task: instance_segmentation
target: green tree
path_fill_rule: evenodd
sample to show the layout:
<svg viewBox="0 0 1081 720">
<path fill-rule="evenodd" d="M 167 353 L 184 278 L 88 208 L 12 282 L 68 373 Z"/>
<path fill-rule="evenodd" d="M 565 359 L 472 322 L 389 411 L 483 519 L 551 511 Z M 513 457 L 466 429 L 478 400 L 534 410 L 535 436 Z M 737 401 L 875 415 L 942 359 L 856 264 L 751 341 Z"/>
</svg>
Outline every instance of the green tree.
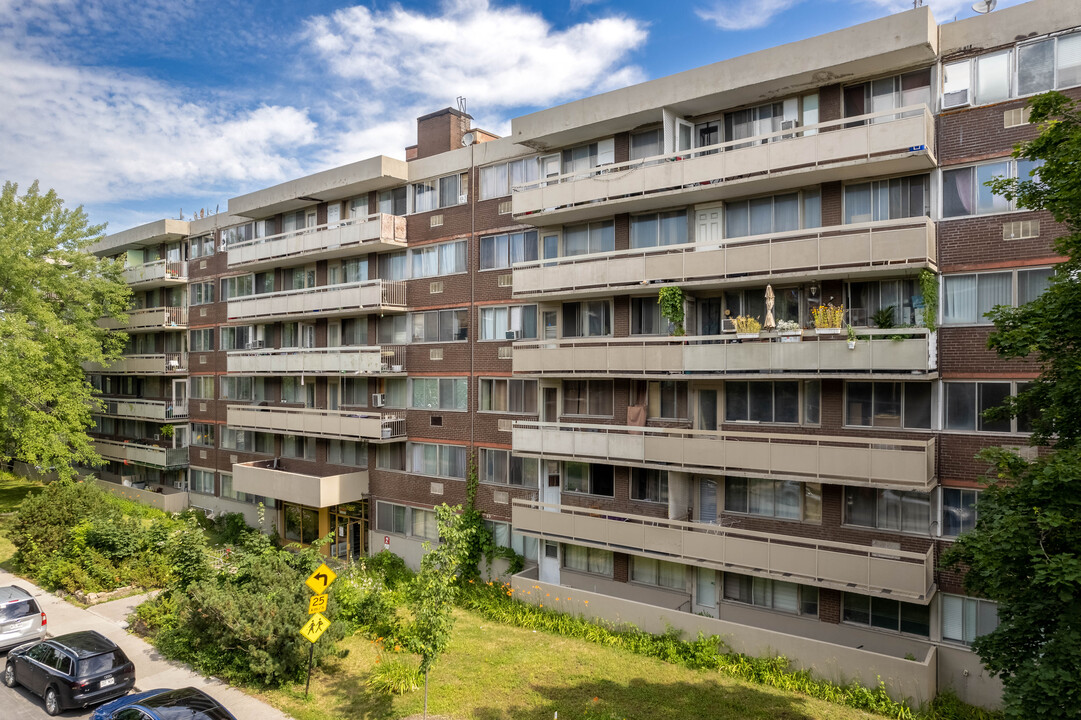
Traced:
<svg viewBox="0 0 1081 720">
<path fill-rule="evenodd" d="M 988 668 L 1003 679 L 1005 713 L 1012 718 L 1081 718 L 1081 574 L 1081 405 L 1081 263 L 1081 164 L 1081 114 L 1076 103 L 1056 92 L 1035 97 L 1031 103 L 1031 122 L 1042 124 L 1039 137 L 1014 149 L 1014 157 L 1043 163 L 1029 178 L 999 179 L 990 183 L 994 192 L 1016 201 L 1019 207 L 1048 210 L 1067 230 L 1054 246 L 1066 260 L 1056 265 L 1049 289 L 1036 300 L 1018 308 L 998 307 L 989 314 L 996 326 L 988 344 L 1003 358 L 1025 358 L 1038 364 L 1040 377 L 991 416 L 1028 415 L 1033 426 L 1032 444 L 1053 446 L 1054 452 L 1031 463 L 999 447 L 979 454 L 994 470 L 977 505 L 978 525 L 960 537 L 944 558 L 945 565 L 967 569 L 964 584 L 968 591 L 998 603 L 999 627 L 974 641 L 974 648 Z"/>
<path fill-rule="evenodd" d="M 86 251 L 100 237 L 104 226 L 90 226 L 82 207 L 68 210 L 53 190 L 41 195 L 36 182 L 20 197 L 15 184 L 7 182 L 0 194 L 0 461 L 22 460 L 34 466 L 54 467 L 62 478 L 74 475 L 73 463 L 100 464 L 100 459 L 85 431 L 91 425 L 92 391 L 81 366 L 83 362 L 108 363 L 121 354 L 127 335 L 102 329 L 96 323 L 103 316 L 123 318 L 130 296 L 118 263 L 99 259 Z"/>
<path fill-rule="evenodd" d="M 41 492 L 27 497 L 20 507 L 8 535 L 17 550 L 15 558 L 20 567 L 32 573 L 43 563 L 65 552 L 72 543 L 72 531 L 87 520 L 98 520 L 105 524 L 119 522 L 121 515 L 105 492 L 95 484 L 63 480 L 46 485 Z"/>
</svg>

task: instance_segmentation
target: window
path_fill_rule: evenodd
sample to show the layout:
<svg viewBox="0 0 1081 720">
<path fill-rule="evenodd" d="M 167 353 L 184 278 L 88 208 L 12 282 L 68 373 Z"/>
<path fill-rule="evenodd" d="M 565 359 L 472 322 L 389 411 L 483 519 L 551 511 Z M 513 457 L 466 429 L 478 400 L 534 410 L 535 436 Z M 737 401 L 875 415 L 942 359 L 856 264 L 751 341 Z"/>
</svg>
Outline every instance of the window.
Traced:
<svg viewBox="0 0 1081 720">
<path fill-rule="evenodd" d="M 849 311 L 850 323 L 854 326 L 871 326 L 876 312 L 888 308 L 892 308 L 892 321 L 896 326 L 916 324 L 917 311 L 922 309 L 923 299 L 915 279 L 897 279 L 893 280 L 849 282 L 846 287 L 847 300 L 845 304 Z"/>
<path fill-rule="evenodd" d="M 328 463 L 358 467 L 367 467 L 367 444 L 363 442 L 336 440 L 328 440 L 327 459 Z"/>
<path fill-rule="evenodd" d="M 631 471 L 631 483 L 630 496 L 632 500 L 636 500 L 668 504 L 668 471 L 635 467 Z"/>
<path fill-rule="evenodd" d="M 315 460 L 315 449 L 316 443 L 315 439 L 296 435 L 282 435 L 282 457 L 312 460 Z"/>
<path fill-rule="evenodd" d="M 283 403 L 305 403 L 306 399 L 305 385 L 301 385 L 299 378 L 288 376 L 283 376 L 280 380 L 280 401 Z"/>
<path fill-rule="evenodd" d="M 686 210 L 632 216 L 630 230 L 630 245 L 632 249 L 683 244 L 689 242 L 688 223 Z"/>
<path fill-rule="evenodd" d="M 677 563 L 655 559 L 633 556 L 631 560 L 631 581 L 644 584 L 683 591 L 687 585 L 685 566 Z"/>
<path fill-rule="evenodd" d="M 930 527 L 930 494 L 913 491 L 883 490 L 861 487 L 845 487 L 845 520 L 847 524 L 879 529 L 921 534 L 926 536 Z"/>
<path fill-rule="evenodd" d="M 991 188 L 985 184 L 997 177 L 1009 177 L 1027 180 L 1043 161 L 1004 160 L 956 169 L 942 170 L 942 217 L 946 218 L 1005 212 L 1019 209 L 1015 202 L 1007 200 L 1004 196 L 993 194 Z"/>
<path fill-rule="evenodd" d="M 508 268 L 514 263 L 538 260 L 538 235 L 536 230 L 482 237 L 480 241 L 480 270 Z"/>
<path fill-rule="evenodd" d="M 254 295 L 255 289 L 254 274 L 245 275 L 226 278 L 221 279 L 221 301 L 226 301 L 232 298 Z"/>
<path fill-rule="evenodd" d="M 566 462 L 563 464 L 564 484 L 563 491 L 568 492 L 588 494 L 612 497 L 614 493 L 614 474 L 612 466 L 574 462 Z"/>
<path fill-rule="evenodd" d="M 1013 306 L 1030 302 L 1040 296 L 1049 286 L 1053 271 L 1050 267 L 1037 269 L 943 276 L 943 324 L 992 324 L 986 314 L 998 305 Z"/>
<path fill-rule="evenodd" d="M 821 485 L 817 483 L 734 477 L 727 477 L 725 481 L 724 503 L 726 512 L 742 513 L 759 516 L 798 520 L 815 523 L 821 523 Z"/>
<path fill-rule="evenodd" d="M 614 251 L 614 222 L 610 220 L 579 225 L 565 227 L 563 233 L 563 257 Z"/>
<path fill-rule="evenodd" d="M 410 251 L 412 260 L 412 278 L 436 277 L 459 273 L 466 272 L 467 245 L 465 240 L 456 241 L 427 246 Z"/>
<path fill-rule="evenodd" d="M 609 380 L 566 380 L 563 384 L 563 414 L 570 415 L 602 416 L 609 417 L 613 415 L 613 382 Z"/>
<path fill-rule="evenodd" d="M 466 475 L 466 448 L 462 446 L 427 443 L 408 443 L 408 457 L 409 463 L 407 470 L 416 474 L 457 479 L 464 479 Z"/>
<path fill-rule="evenodd" d="M 480 379 L 480 411 L 532 414 L 537 414 L 537 381 L 521 379 Z"/>
<path fill-rule="evenodd" d="M 723 598 L 727 600 L 795 614 L 814 616 L 818 615 L 818 588 L 800 585 L 793 583 L 730 573 L 725 573 L 723 579 Z"/>
<path fill-rule="evenodd" d="M 303 544 L 309 544 L 317 540 L 319 536 L 318 510 L 288 503 L 283 503 L 285 522 L 285 536 L 286 540 Z"/>
<path fill-rule="evenodd" d="M 563 336 L 568 338 L 575 337 L 587 337 L 610 336 L 612 331 L 611 303 L 606 300 L 563 303 Z"/>
<path fill-rule="evenodd" d="M 562 166 L 563 174 L 583 173 L 595 167 L 614 163 L 614 138 L 606 138 L 595 142 L 567 149 L 562 152 Z"/>
<path fill-rule="evenodd" d="M 955 488 L 942 488 L 942 532 L 944 536 L 955 537 L 974 528 L 977 518 L 976 504 L 978 497 L 979 491 L 975 490 Z"/>
<path fill-rule="evenodd" d="M 789 231 L 821 226 L 820 192 L 816 190 L 804 190 L 806 191 L 725 203 L 725 238 L 733 238 Z"/>
<path fill-rule="evenodd" d="M 410 536 L 419 537 L 429 540 L 439 541 L 439 533 L 436 513 L 431 510 L 424 510 L 416 508 L 410 508 L 410 519 L 411 523 Z"/>
<path fill-rule="evenodd" d="M 240 350 L 249 349 L 254 339 L 254 327 L 246 325 L 244 326 L 222 326 L 220 329 L 221 350 Z"/>
<path fill-rule="evenodd" d="M 191 436 L 190 443 L 195 446 L 210 447 L 215 447 L 215 425 L 207 423 L 191 423 Z"/>
<path fill-rule="evenodd" d="M 436 179 L 413 184 L 413 212 L 419 213 L 441 208 L 452 207 L 467 201 L 468 187 L 468 173 L 460 173 L 446 176 Z"/>
<path fill-rule="evenodd" d="M 404 471 L 406 466 L 405 458 L 406 454 L 404 445 L 400 443 L 395 443 L 391 444 L 377 446 L 377 455 L 376 459 L 377 467 L 382 470 Z"/>
<path fill-rule="evenodd" d="M 492 534 L 496 546 L 510 548 L 527 560 L 535 562 L 538 560 L 539 542 L 537 538 L 525 536 L 512 531 L 509 523 L 484 520 L 485 526 Z"/>
<path fill-rule="evenodd" d="M 190 397 L 193 399 L 205 399 L 210 400 L 215 399 L 214 384 L 214 376 L 193 376 L 189 379 L 190 389 Z"/>
<path fill-rule="evenodd" d="M 384 382 L 384 388 L 386 407 L 391 408 L 403 408 L 407 407 L 408 393 L 407 378 L 387 378 Z"/>
<path fill-rule="evenodd" d="M 990 632 L 997 628 L 998 624 L 997 604 L 991 601 L 954 595 L 942 594 L 942 639 L 970 644 L 977 638 Z"/>
<path fill-rule="evenodd" d="M 190 259 L 212 256 L 215 251 L 215 242 L 213 236 L 205 236 L 197 238 L 190 239 Z"/>
<path fill-rule="evenodd" d="M 662 127 L 652 130 L 631 134 L 630 139 L 630 147 L 629 154 L 630 160 L 636 160 L 655 157 L 664 153 L 664 133 Z"/>
<path fill-rule="evenodd" d="M 859 84 L 845 87 L 843 91 L 845 117 L 852 117 L 888 111 L 914 105 L 930 105 L 931 100 L 930 79 L 931 74 L 930 67 L 901 75 L 882 78 Z M 896 118 L 892 113 L 870 119 L 872 123 L 890 122 Z"/>
<path fill-rule="evenodd" d="M 468 339 L 467 309 L 452 309 L 412 313 L 412 342 L 443 342 L 464 341 Z"/>
<path fill-rule="evenodd" d="M 378 319 L 377 338 L 379 344 L 400 344 L 409 342 L 409 318 L 405 315 L 386 315 Z"/>
<path fill-rule="evenodd" d="M 264 384 L 264 378 L 222 376 L 220 381 L 221 393 L 221 399 L 226 400 L 259 401 L 265 399 Z"/>
<path fill-rule="evenodd" d="M 251 431 L 238 430 L 228 426 L 223 426 L 221 434 L 221 448 L 249 452 L 254 452 L 254 437 L 255 433 Z"/>
<path fill-rule="evenodd" d="M 654 296 L 631 298 L 631 324 L 630 331 L 632 335 L 669 335 L 673 325 L 661 315 L 658 298 Z"/>
<path fill-rule="evenodd" d="M 340 403 L 347 406 L 364 407 L 368 406 L 368 382 L 366 378 L 354 378 L 346 377 L 341 379 L 341 396 Z"/>
<path fill-rule="evenodd" d="M 410 407 L 417 409 L 467 410 L 468 378 L 410 378 L 412 393 Z"/>
<path fill-rule="evenodd" d="M 388 253 L 379 255 L 378 260 L 378 267 L 379 277 L 384 280 L 405 280 L 408 268 L 406 251 L 398 251 L 400 252 Z"/>
<path fill-rule="evenodd" d="M 1081 84 L 1081 33 L 1074 33 L 1018 46 L 1015 50 L 998 51 L 943 65 L 943 108 L 957 107 L 968 104 L 985 104 L 999 101 L 1012 97 L 1028 95 L 1053 89 L 1070 87 Z M 1010 82 L 1016 62 L 1016 85 Z"/>
<path fill-rule="evenodd" d="M 530 157 L 480 168 L 480 199 L 485 200 L 509 195 L 514 187 L 537 180 L 539 176 L 539 166 L 537 157 Z"/>
<path fill-rule="evenodd" d="M 1006 418 L 990 420 L 983 415 L 988 410 L 1002 406 L 1008 396 L 1016 394 L 1011 382 L 954 382 L 943 383 L 945 394 L 945 430 L 964 430 L 982 432 L 1020 432 L 1027 431 L 1027 425 L 1021 420 Z"/>
<path fill-rule="evenodd" d="M 406 507 L 404 506 L 378 501 L 376 504 L 377 508 L 376 513 L 376 527 L 378 531 L 383 532 L 405 535 L 407 531 L 406 522 Z"/>
<path fill-rule="evenodd" d="M 378 194 L 378 212 L 400 216 L 407 215 L 407 190 L 405 186 L 401 187 L 382 191 Z M 367 215 L 367 200 L 365 197 L 362 202 L 364 208 L 364 214 Z"/>
<path fill-rule="evenodd" d="M 490 340 L 503 341 L 508 339 L 508 333 L 516 332 L 519 339 L 537 339 L 537 305 L 522 305 L 520 306 L 504 306 L 484 307 L 480 308 L 481 340 Z"/>
<path fill-rule="evenodd" d="M 214 302 L 214 282 L 204 282 L 200 283 L 193 283 L 189 286 L 190 300 L 190 305 L 195 306 L 200 305 L 209 304 Z"/>
<path fill-rule="evenodd" d="M 894 428 L 927 429 L 931 428 L 932 387 L 930 382 L 846 382 L 846 424 L 853 426 Z"/>
<path fill-rule="evenodd" d="M 213 338 L 214 328 L 207 328 L 205 329 L 195 330 L 189 331 L 189 348 L 191 352 L 205 352 L 215 350 Z"/>
<path fill-rule="evenodd" d="M 562 546 L 563 566 L 567 570 L 611 577 L 613 576 L 614 557 L 612 552 L 593 548 L 565 544 Z"/>
<path fill-rule="evenodd" d="M 930 619 L 929 607 L 880 597 L 870 597 L 847 592 L 842 594 L 842 620 L 848 623 L 859 624 L 891 631 L 929 637 Z"/>
<path fill-rule="evenodd" d="M 929 193 L 930 179 L 929 174 L 863 183 L 846 185 L 844 197 L 845 217 L 844 222 L 847 224 L 926 216 L 929 211 Z"/>
<path fill-rule="evenodd" d="M 368 345 L 368 320 L 365 316 L 360 318 L 346 318 L 341 321 L 341 334 L 340 341 L 342 345 L 349 346 Z M 401 318 L 403 327 L 404 325 L 405 316 L 388 316 L 390 317 Z"/>
<path fill-rule="evenodd" d="M 733 422 L 798 423 L 800 414 L 799 399 L 799 381 L 760 382 L 730 381 L 725 383 L 725 421 Z"/>
<path fill-rule="evenodd" d="M 509 451 L 489 448 L 480 448 L 480 462 L 481 480 L 488 483 L 524 487 L 537 488 L 539 481 L 539 460 L 535 458 L 524 458 L 513 456 Z"/>
<path fill-rule="evenodd" d="M 189 468 L 189 489 L 193 492 L 211 495 L 215 494 L 216 487 L 215 482 L 215 472 L 208 470 L 202 470 L 194 468 Z"/>
<path fill-rule="evenodd" d="M 690 417 L 688 406 L 688 383 L 683 381 L 669 381 L 649 381 L 648 386 L 648 416 L 653 419 L 678 420 Z"/>
</svg>

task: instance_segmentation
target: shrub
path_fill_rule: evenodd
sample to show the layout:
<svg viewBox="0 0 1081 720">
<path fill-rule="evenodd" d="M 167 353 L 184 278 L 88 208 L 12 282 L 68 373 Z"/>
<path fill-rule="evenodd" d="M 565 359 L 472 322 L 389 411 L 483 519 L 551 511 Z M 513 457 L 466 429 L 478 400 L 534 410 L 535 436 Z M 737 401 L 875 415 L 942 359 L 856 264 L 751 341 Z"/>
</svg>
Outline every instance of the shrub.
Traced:
<svg viewBox="0 0 1081 720">
<path fill-rule="evenodd" d="M 335 594 L 339 608 L 339 618 L 353 626 L 377 637 L 393 637 L 397 635 L 398 627 L 395 605 L 391 593 L 383 583 L 381 575 L 354 566 L 335 583 Z"/>
<path fill-rule="evenodd" d="M 105 492 L 93 483 L 62 480 L 47 485 L 41 492 L 28 496 L 21 505 L 10 532 L 9 537 L 17 549 L 15 560 L 20 567 L 32 573 L 43 563 L 62 553 L 70 543 L 72 530 L 86 520 L 99 519 L 106 521 L 116 521 L 120 514 Z"/>
<path fill-rule="evenodd" d="M 376 573 L 381 577 L 386 588 L 394 591 L 399 586 L 412 581 L 413 573 L 405 564 L 404 560 L 397 555 L 387 550 L 383 550 L 374 556 L 364 561 L 364 567 Z"/>
<path fill-rule="evenodd" d="M 414 664 L 398 659 L 387 660 L 385 655 L 380 658 L 368 679 L 368 686 L 372 689 L 383 694 L 402 695 L 419 689 L 423 676 Z"/>
</svg>

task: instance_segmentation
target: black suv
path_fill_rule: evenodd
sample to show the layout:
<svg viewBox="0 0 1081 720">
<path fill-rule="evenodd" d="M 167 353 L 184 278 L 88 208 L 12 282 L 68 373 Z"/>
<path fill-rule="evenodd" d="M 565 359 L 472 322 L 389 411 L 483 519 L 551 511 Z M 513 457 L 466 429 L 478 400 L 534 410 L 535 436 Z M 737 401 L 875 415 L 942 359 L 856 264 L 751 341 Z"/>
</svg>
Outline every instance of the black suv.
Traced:
<svg viewBox="0 0 1081 720">
<path fill-rule="evenodd" d="M 44 698 L 45 711 L 52 716 L 67 708 L 82 708 L 126 694 L 135 684 L 134 665 L 117 645 L 96 631 L 83 631 L 60 636 L 42 642 L 30 643 L 13 649 L 8 655 L 2 681 L 9 687 L 21 684 L 32 692 Z"/>
</svg>

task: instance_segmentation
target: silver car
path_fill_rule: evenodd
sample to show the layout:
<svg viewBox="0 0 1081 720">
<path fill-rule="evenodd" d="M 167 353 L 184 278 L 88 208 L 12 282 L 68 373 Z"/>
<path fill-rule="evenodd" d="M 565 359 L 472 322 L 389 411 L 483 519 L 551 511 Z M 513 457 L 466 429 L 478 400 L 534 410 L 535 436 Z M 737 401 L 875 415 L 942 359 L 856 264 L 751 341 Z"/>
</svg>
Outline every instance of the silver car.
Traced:
<svg viewBox="0 0 1081 720">
<path fill-rule="evenodd" d="M 46 637 L 47 617 L 34 598 L 25 590 L 16 586 L 0 587 L 0 651 L 5 651 L 29 641 L 41 641 Z"/>
</svg>

